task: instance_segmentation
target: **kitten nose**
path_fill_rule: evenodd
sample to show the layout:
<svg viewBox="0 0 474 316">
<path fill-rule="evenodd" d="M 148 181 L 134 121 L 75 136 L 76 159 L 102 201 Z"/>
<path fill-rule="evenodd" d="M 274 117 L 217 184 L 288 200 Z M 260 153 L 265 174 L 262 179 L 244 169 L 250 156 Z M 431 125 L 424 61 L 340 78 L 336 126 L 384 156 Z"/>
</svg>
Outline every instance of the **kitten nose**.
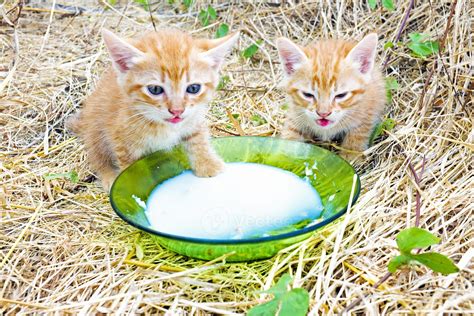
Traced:
<svg viewBox="0 0 474 316">
<path fill-rule="evenodd" d="M 323 113 L 317 112 L 318 115 L 323 118 L 328 117 L 330 115 L 331 115 L 332 112 Z"/>
<path fill-rule="evenodd" d="M 176 116 L 180 116 L 184 111 L 184 109 L 168 109 L 168 110 L 172 115 Z"/>
</svg>

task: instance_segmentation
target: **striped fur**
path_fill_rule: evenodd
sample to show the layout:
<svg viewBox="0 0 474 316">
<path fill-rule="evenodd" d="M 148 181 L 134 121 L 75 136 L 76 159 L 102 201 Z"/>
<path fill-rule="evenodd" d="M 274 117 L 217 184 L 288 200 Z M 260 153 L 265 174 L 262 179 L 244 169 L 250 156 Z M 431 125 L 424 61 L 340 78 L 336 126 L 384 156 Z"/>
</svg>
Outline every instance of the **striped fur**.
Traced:
<svg viewBox="0 0 474 316">
<path fill-rule="evenodd" d="M 112 59 L 112 67 L 105 72 L 93 93 L 85 101 L 84 108 L 69 119 L 67 124 L 84 142 L 91 166 L 101 179 L 104 187 L 108 190 L 118 173 L 133 162 L 147 154 L 159 150 L 167 150 L 180 143 L 184 143 L 195 174 L 202 177 L 214 176 L 223 169 L 224 164 L 211 148 L 205 118 L 208 103 L 211 99 L 218 83 L 218 72 L 224 58 L 238 38 L 238 33 L 216 40 L 196 39 L 178 30 L 165 30 L 147 33 L 138 39 L 124 41 L 105 29 L 103 37 Z M 150 85 L 160 86 L 165 90 L 161 95 L 153 95 L 146 87 Z M 201 90 L 195 94 L 187 93 L 186 88 L 192 84 L 201 84 Z"/>
<path fill-rule="evenodd" d="M 278 40 L 277 44 L 284 72 L 284 79 L 283 86 L 290 99 L 290 105 L 283 133 L 283 137 L 291 139 L 304 140 L 316 138 L 326 141 L 330 141 L 340 136 L 345 135 L 341 146 L 349 150 L 342 154 L 351 159 L 354 152 L 359 152 L 367 149 L 371 131 L 382 115 L 386 99 L 385 94 L 384 81 L 380 71 L 375 64 L 375 50 L 377 42 L 376 34 L 370 34 L 358 43 L 344 40 L 325 40 L 316 42 L 305 47 L 301 47 L 284 38 Z M 303 93 L 314 95 L 310 98 Z"/>
</svg>

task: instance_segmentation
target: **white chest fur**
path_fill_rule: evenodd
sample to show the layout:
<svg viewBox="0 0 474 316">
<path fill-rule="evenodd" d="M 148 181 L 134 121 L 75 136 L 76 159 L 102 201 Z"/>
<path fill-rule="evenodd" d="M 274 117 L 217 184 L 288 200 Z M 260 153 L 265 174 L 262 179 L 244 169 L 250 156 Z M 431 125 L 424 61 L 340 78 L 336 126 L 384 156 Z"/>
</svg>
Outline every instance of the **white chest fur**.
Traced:
<svg viewBox="0 0 474 316">
<path fill-rule="evenodd" d="M 185 124 L 186 122 L 175 124 L 151 130 L 140 137 L 134 148 L 129 148 L 130 152 L 134 159 L 138 159 L 148 154 L 161 150 L 169 150 L 180 143 L 186 136 L 190 135 L 196 131 L 197 127 L 195 124 Z"/>
</svg>

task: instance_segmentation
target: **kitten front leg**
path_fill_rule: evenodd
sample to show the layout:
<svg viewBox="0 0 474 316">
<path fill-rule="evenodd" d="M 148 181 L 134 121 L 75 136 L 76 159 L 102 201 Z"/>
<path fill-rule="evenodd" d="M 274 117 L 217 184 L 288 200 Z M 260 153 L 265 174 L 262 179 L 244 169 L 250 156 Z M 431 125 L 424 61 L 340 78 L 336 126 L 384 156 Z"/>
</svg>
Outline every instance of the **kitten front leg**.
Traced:
<svg viewBox="0 0 474 316">
<path fill-rule="evenodd" d="M 124 170 L 126 168 L 130 165 L 136 160 L 129 151 L 126 146 L 121 145 L 116 147 L 115 154 L 117 159 L 117 163 L 120 171 Z"/>
<path fill-rule="evenodd" d="M 351 160 L 361 155 L 363 151 L 367 149 L 369 144 L 370 133 L 371 133 L 373 126 L 368 124 L 364 124 L 354 129 L 349 131 L 345 137 L 342 143 L 342 147 L 348 151 L 343 151 L 340 155 L 348 160 Z"/>
<path fill-rule="evenodd" d="M 223 161 L 214 151 L 210 144 L 208 132 L 201 129 L 184 140 L 185 148 L 192 168 L 196 176 L 201 177 L 211 177 L 215 176 L 223 171 L 225 166 Z"/>
</svg>

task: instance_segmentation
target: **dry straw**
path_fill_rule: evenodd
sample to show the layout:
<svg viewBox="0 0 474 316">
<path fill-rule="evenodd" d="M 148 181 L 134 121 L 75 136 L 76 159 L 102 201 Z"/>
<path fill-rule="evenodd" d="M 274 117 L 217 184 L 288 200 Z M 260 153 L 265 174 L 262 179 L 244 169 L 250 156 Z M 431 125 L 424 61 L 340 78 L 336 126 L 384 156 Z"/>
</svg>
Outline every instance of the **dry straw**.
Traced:
<svg viewBox="0 0 474 316">
<path fill-rule="evenodd" d="M 7 315 L 22 313 L 108 313 L 127 314 L 156 312 L 169 315 L 238 314 L 264 299 L 255 292 L 268 288 L 285 272 L 293 273 L 295 285 L 305 288 L 311 293 L 311 315 L 339 313 L 353 301 L 363 296 L 362 302 L 351 311 L 372 315 L 393 313 L 442 314 L 473 313 L 473 190 L 473 72 L 472 18 L 474 12 L 469 0 L 457 1 L 442 54 L 425 59 L 411 57 L 405 46 L 409 32 L 427 33 L 433 38 L 443 37 L 451 5 L 444 1 L 416 1 L 400 39 L 401 44 L 393 50 L 385 72 L 401 83 L 386 113 L 397 121 L 397 127 L 368 150 L 366 159 L 355 162 L 363 184 L 362 195 L 347 217 L 303 242 L 282 251 L 273 259 L 250 263 L 226 264 L 224 260 L 207 263 L 182 257 L 155 245 L 148 236 L 126 225 L 112 212 L 107 196 L 92 179 L 81 144 L 63 128 L 64 120 L 92 90 L 100 74 L 109 62 L 100 37 L 100 30 L 103 25 L 126 37 L 152 27 L 149 13 L 132 2 L 122 1 L 107 10 L 105 4 L 93 1 L 29 1 L 20 9 L 18 1 L 8 0 L 0 5 L 0 128 L 2 139 L 0 150 L 0 257 L 0 313 Z M 351 1 L 330 1 L 240 2 L 213 2 L 219 16 L 218 22 L 202 27 L 197 17 L 198 10 L 206 5 L 200 2 L 187 11 L 177 4 L 171 5 L 163 1 L 151 1 L 157 27 L 174 26 L 205 36 L 213 35 L 219 22 L 225 22 L 233 29 L 242 29 L 241 50 L 260 38 L 264 42 L 254 59 L 242 61 L 235 52 L 225 69 L 231 81 L 213 102 L 209 117 L 214 135 L 275 135 L 281 130 L 285 99 L 278 87 L 280 72 L 274 42 L 277 37 L 286 36 L 303 43 L 326 37 L 360 38 L 370 31 L 378 31 L 382 43 L 395 39 L 409 1 L 398 0 L 396 11 L 369 10 L 365 0 Z M 420 189 L 420 226 L 440 236 L 443 242 L 433 248 L 453 259 L 461 269 L 460 273 L 446 277 L 419 267 L 397 273 L 376 290 L 371 287 L 386 273 L 387 260 L 396 254 L 394 239 L 398 231 L 415 223 L 415 192 Z M 75 169 L 82 180 L 77 184 L 62 179 L 45 181 L 43 174 L 68 172 Z M 423 155 L 426 159 L 425 174 L 417 186 L 408 166 L 410 160 L 415 170 L 420 171 Z M 143 245 L 144 257 L 137 258 L 136 244 Z M 389 52 L 380 48 L 378 60 L 383 61 Z M 423 90 L 427 92 L 420 107 L 418 103 Z M 432 68 L 434 72 L 427 83 L 427 77 Z"/>
</svg>

